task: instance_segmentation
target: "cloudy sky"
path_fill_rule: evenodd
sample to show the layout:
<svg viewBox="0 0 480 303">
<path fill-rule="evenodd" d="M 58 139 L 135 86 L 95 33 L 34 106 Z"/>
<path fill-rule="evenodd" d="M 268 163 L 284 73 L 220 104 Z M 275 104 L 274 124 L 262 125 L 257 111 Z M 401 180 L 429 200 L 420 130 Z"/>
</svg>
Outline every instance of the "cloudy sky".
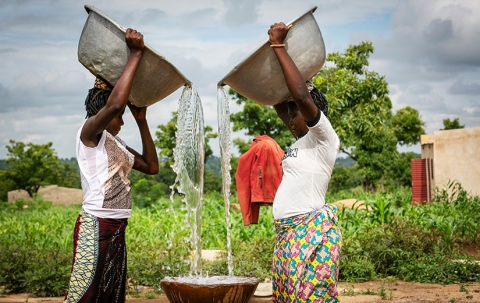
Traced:
<svg viewBox="0 0 480 303">
<path fill-rule="evenodd" d="M 428 134 L 443 128 L 442 120 L 458 118 L 467 127 L 480 127 L 480 0 L 362 0 L 304 0 L 300 1 L 282 0 L 178 0 L 174 1 L 158 0 L 120 1 L 93 1 L 86 3 L 76 0 L 0 0 L 0 159 L 6 158 L 6 147 L 10 139 L 38 144 L 52 143 L 60 158 L 75 157 L 75 135 L 85 116 L 83 104 L 87 92 L 95 79 L 77 60 L 78 41 L 87 16 L 84 4 L 94 5 L 119 24 L 137 29 L 144 34 L 145 42 L 171 62 L 196 86 L 203 103 L 206 125 L 217 128 L 216 105 L 216 85 L 230 70 L 266 41 L 268 27 L 275 22 L 289 22 L 313 7 L 319 6 L 314 15 L 323 34 L 327 52 L 343 51 L 350 45 L 365 40 L 373 41 L 375 52 L 371 57 L 370 68 L 385 76 L 389 84 L 394 111 L 409 105 L 420 111 Z M 153 137 L 157 126 L 170 120 L 172 111 L 177 111 L 181 88 L 148 109 L 148 117 Z M 127 111 L 121 137 L 132 147 L 141 149 L 138 133 L 134 122 Z M 218 141 L 212 141 L 213 152 L 218 155 Z M 232 103 L 231 111 L 238 110 Z M 421 152 L 417 146 L 410 149 Z"/>
</svg>

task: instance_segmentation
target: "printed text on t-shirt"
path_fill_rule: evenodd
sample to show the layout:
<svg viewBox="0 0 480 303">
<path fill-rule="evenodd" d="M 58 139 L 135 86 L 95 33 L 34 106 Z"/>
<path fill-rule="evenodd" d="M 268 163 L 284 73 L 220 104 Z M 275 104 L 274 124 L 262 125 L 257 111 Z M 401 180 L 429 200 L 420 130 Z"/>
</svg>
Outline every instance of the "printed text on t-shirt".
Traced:
<svg viewBox="0 0 480 303">
<path fill-rule="evenodd" d="M 284 155 L 283 159 L 281 160 L 284 160 L 289 157 L 297 157 L 298 149 L 299 148 L 293 148 L 295 149 L 288 148 L 288 150 Z"/>
</svg>

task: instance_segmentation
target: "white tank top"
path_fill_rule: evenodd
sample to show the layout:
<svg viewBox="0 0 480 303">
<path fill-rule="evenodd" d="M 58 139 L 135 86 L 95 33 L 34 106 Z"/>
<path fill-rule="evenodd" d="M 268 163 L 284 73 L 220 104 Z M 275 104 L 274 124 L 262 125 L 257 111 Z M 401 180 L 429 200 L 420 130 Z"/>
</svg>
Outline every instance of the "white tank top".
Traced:
<svg viewBox="0 0 480 303">
<path fill-rule="evenodd" d="M 76 143 L 76 155 L 79 166 L 83 193 L 83 197 L 82 208 L 88 213 L 101 218 L 121 219 L 130 217 L 132 205 L 132 199 L 130 191 L 130 182 L 128 177 L 134 162 L 134 156 L 126 148 L 126 144 L 119 137 L 115 137 L 106 131 L 103 131 L 100 141 L 96 147 L 87 147 L 80 141 L 80 136 L 83 125 L 81 126 L 77 134 Z"/>
<path fill-rule="evenodd" d="M 284 155 L 282 162 L 283 175 L 281 183 L 276 193 L 273 205 L 273 211 L 274 219 L 277 220 L 311 212 L 316 210 L 319 211 L 324 207 L 326 193 L 336 159 L 339 151 L 340 143 L 339 139 L 328 119 L 321 112 L 321 117 L 315 126 L 309 127 L 309 131 L 306 135 L 295 142 Z"/>
</svg>

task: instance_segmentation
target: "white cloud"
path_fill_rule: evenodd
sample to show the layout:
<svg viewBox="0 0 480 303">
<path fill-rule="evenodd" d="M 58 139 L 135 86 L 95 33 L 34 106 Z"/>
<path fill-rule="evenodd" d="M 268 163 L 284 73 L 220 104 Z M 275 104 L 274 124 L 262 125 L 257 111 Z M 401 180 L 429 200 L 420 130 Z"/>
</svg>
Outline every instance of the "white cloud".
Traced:
<svg viewBox="0 0 480 303">
<path fill-rule="evenodd" d="M 480 48 L 480 1 L 472 0 L 457 1 L 453 0 L 392 1 L 376 0 L 363 1 L 351 0 L 300 1 L 280 0 L 244 1 L 222 0 L 190 1 L 144 0 L 135 2 L 124 0 L 96 0 L 94 5 L 123 26 L 136 28 L 144 34 L 146 43 L 163 55 L 194 83 L 202 99 L 206 125 L 217 128 L 216 106 L 217 82 L 266 40 L 268 27 L 272 22 L 290 21 L 314 6 L 319 6 L 314 15 L 322 30 L 328 51 L 343 51 L 349 44 L 368 39 L 374 42 L 376 49 L 370 60 L 370 68 L 385 76 L 389 83 L 394 110 L 409 105 L 419 110 L 427 125 L 427 132 L 443 128 L 442 121 L 445 117 L 459 117 L 461 123 L 469 127 L 480 126 L 479 84 Z M 51 142 L 61 157 L 74 157 L 74 136 L 84 117 L 84 102 L 87 91 L 92 85 L 93 77 L 77 60 L 77 43 L 87 16 L 82 3 L 74 0 L 55 1 L 42 0 L 20 0 L 16 1 L 0 1 L 0 65 L 2 69 L 0 76 L 0 144 L 5 146 L 10 139 L 41 144 Z M 181 88 L 147 110 L 149 123 L 153 137 L 157 126 L 170 120 L 172 111 L 177 111 Z M 141 149 L 135 123 L 127 111 L 121 135 L 133 148 Z M 210 142 L 214 151 L 218 155 L 218 140 Z M 230 102 L 232 112 L 241 110 L 234 102 Z M 0 148 L 0 159 L 5 158 L 6 148 Z M 236 137 L 242 134 L 231 134 Z"/>
</svg>

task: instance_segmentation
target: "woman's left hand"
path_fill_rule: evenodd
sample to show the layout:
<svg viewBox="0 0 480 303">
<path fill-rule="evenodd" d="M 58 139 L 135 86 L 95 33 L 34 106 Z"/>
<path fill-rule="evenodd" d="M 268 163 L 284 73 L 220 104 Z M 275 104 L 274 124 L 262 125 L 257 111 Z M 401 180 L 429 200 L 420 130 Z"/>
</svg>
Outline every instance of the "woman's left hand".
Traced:
<svg viewBox="0 0 480 303">
<path fill-rule="evenodd" d="M 138 107 L 133 104 L 129 101 L 128 100 L 127 104 L 135 120 L 141 120 L 146 119 L 146 107 Z"/>
</svg>

